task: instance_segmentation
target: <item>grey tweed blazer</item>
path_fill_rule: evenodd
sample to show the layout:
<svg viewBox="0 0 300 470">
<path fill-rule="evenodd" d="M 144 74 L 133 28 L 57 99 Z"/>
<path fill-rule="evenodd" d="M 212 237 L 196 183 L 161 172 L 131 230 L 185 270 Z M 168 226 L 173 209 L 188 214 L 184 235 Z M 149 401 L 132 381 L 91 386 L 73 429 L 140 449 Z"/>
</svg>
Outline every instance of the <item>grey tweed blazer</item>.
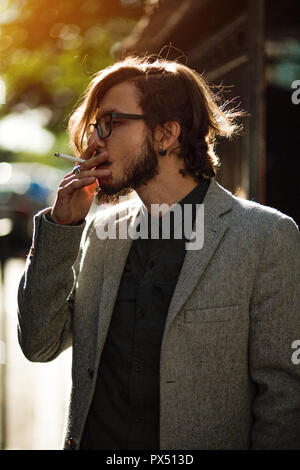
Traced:
<svg viewBox="0 0 300 470">
<path fill-rule="evenodd" d="M 295 341 L 300 339 L 299 282 L 299 232 L 293 220 L 274 209 L 237 198 L 212 180 L 204 200 L 204 244 L 202 249 L 187 252 L 169 308 L 161 348 L 160 371 L 160 448 L 165 450 L 224 449 L 300 449 L 300 365 L 293 358 Z M 41 212 L 34 217 L 33 244 L 19 288 L 19 319 L 18 328 L 19 342 L 24 354 L 29 360 L 38 362 L 51 361 L 72 344 L 73 351 L 71 395 L 63 448 L 78 448 L 96 382 L 97 372 L 125 262 L 131 245 L 132 239 L 99 239 L 99 229 L 105 228 L 119 205 L 98 212 L 87 226 L 60 226 L 47 221 Z M 122 203 L 127 209 L 127 222 L 134 225 L 142 205 L 140 198 Z"/>
</svg>

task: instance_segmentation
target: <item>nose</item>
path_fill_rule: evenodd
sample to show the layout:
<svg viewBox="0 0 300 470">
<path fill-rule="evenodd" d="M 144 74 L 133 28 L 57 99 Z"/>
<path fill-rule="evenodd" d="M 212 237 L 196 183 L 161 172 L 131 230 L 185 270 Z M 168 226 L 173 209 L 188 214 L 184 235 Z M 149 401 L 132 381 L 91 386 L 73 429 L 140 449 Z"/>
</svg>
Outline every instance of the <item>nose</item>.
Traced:
<svg viewBox="0 0 300 470">
<path fill-rule="evenodd" d="M 106 146 L 105 139 L 101 139 L 98 134 L 97 129 L 94 127 L 93 127 L 91 132 L 88 137 L 87 144 L 88 146 L 94 144 L 98 145 L 99 148 L 100 146 L 103 150 Z"/>
</svg>

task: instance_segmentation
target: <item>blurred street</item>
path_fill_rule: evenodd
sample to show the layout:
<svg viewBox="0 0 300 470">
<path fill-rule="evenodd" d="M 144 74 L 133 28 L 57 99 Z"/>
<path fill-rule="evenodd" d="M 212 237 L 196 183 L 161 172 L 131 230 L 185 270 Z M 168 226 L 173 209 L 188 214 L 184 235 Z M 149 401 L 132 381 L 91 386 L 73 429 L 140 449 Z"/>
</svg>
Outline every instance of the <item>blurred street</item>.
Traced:
<svg viewBox="0 0 300 470">
<path fill-rule="evenodd" d="M 24 268 L 24 259 L 12 259 L 7 262 L 5 269 L 5 283 L 0 292 L 2 309 L 1 316 L 2 320 L 4 315 L 6 327 L 5 331 L 6 341 L 6 365 L 1 364 L 1 369 L 6 368 L 6 436 L 5 449 L 34 450 L 60 449 L 62 444 L 65 410 L 71 383 L 71 349 L 64 352 L 61 356 L 51 363 L 42 364 L 29 362 L 23 355 L 17 340 L 17 292 L 18 284 Z M 0 337 L 3 338 L 3 330 Z"/>
<path fill-rule="evenodd" d="M 18 343 L 17 334 L 17 290 L 24 269 L 25 259 L 30 247 L 33 227 L 33 216 L 38 211 L 53 204 L 56 189 L 64 171 L 36 163 L 13 163 L 1 162 L 0 167 L 0 263 L 1 267 L 0 308 L 0 368 L 0 395 L 1 399 L 0 418 L 1 448 L 9 450 L 37 450 L 60 449 L 62 445 L 65 411 L 71 380 L 71 350 L 67 351 L 56 360 L 48 364 L 32 363 L 25 358 Z"/>
</svg>

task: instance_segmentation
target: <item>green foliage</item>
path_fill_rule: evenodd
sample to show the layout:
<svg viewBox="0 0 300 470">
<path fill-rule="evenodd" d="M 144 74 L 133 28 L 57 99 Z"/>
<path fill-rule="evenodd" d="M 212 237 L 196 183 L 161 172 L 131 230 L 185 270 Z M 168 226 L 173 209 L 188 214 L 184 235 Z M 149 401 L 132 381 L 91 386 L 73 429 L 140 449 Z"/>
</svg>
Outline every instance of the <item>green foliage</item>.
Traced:
<svg viewBox="0 0 300 470">
<path fill-rule="evenodd" d="M 6 84 L 6 103 L 0 107 L 0 118 L 13 111 L 46 106 L 51 112 L 51 117 L 46 127 L 56 135 L 56 151 L 64 141 L 63 147 L 65 148 L 67 137 L 65 131 L 70 114 L 94 73 L 111 64 L 114 60 L 112 53 L 112 47 L 130 33 L 136 21 L 142 14 L 142 2 L 136 1 L 131 8 L 125 8 L 121 0 L 74 0 L 70 1 L 52 0 L 1 0 L 0 7 L 0 76 Z"/>
</svg>

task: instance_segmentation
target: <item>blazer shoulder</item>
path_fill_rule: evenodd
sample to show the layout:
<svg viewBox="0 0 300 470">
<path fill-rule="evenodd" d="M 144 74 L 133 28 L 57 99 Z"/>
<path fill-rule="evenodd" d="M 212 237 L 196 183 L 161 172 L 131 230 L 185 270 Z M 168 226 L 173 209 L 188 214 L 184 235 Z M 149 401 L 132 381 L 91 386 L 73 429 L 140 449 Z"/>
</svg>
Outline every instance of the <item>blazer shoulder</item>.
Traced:
<svg viewBox="0 0 300 470">
<path fill-rule="evenodd" d="M 299 252 L 300 236 L 298 226 L 292 218 L 276 209 L 256 202 L 240 198 L 236 196 L 232 195 L 232 210 L 228 214 L 230 222 L 230 227 L 234 236 L 239 238 L 244 246 L 248 246 L 250 256 L 251 249 L 260 254 L 267 253 L 278 259 L 284 254 L 293 250 L 296 257 Z"/>
<path fill-rule="evenodd" d="M 291 217 L 275 208 L 250 200 L 236 196 L 216 182 L 213 182 L 210 192 L 209 202 L 209 206 L 230 224 L 232 230 L 240 235 L 249 239 L 265 238 L 270 236 L 271 232 L 276 232 L 280 233 L 284 236 L 295 238 L 299 238 L 299 229 L 296 223 Z"/>
<path fill-rule="evenodd" d="M 265 227 L 269 229 L 273 226 L 281 225 L 292 226 L 298 230 L 299 229 L 295 221 L 291 217 L 275 208 L 265 205 L 259 203 L 251 200 L 243 199 L 232 194 L 233 202 L 233 212 L 238 219 L 242 218 L 247 221 L 247 225 L 249 224 L 257 228 L 258 227 L 262 228 Z"/>
</svg>

